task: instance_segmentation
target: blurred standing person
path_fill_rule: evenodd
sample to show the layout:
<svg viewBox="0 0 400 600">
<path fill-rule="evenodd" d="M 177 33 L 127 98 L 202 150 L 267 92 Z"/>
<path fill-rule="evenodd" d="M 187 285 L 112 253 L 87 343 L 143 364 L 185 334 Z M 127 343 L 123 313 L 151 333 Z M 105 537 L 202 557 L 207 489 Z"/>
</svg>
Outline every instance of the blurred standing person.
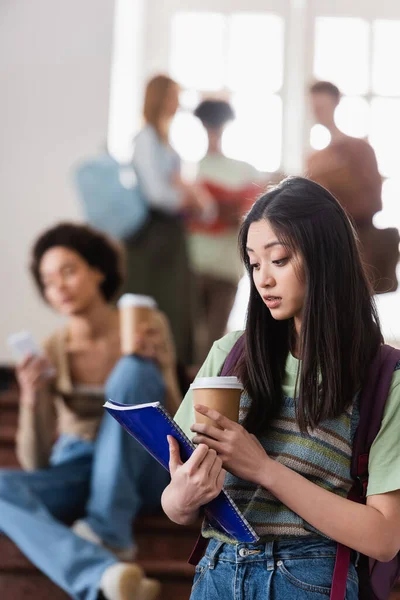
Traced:
<svg viewBox="0 0 400 600">
<path fill-rule="evenodd" d="M 150 80 L 146 88 L 144 104 L 144 115 L 145 125 L 134 140 L 133 164 L 142 190 L 150 208 L 150 216 L 145 226 L 134 236 L 126 241 L 127 259 L 127 279 L 124 291 L 150 295 L 155 299 L 159 307 L 168 317 L 176 345 L 178 359 L 185 364 L 190 364 L 192 360 L 192 296 L 188 258 L 183 219 L 184 213 L 191 212 L 202 214 L 211 198 L 198 187 L 185 185 L 180 178 L 180 158 L 169 142 L 170 125 L 179 105 L 179 88 L 176 82 L 164 75 L 159 75 Z"/>
<path fill-rule="evenodd" d="M 375 292 L 392 291 L 398 287 L 395 272 L 398 259 L 398 233 L 396 229 L 379 230 L 374 227 L 372 221 L 374 215 L 382 209 L 382 180 L 378 167 L 374 150 L 367 141 L 349 136 L 340 131 L 336 125 L 334 115 L 341 96 L 339 89 L 332 82 L 318 81 L 310 87 L 310 98 L 312 110 L 316 122 L 326 127 L 332 136 L 328 147 L 313 153 L 308 157 L 306 167 L 307 176 L 329 190 L 338 200 L 352 218 L 359 236 L 363 258 L 369 270 Z"/>
<path fill-rule="evenodd" d="M 194 112 L 206 130 L 208 139 L 207 153 L 199 163 L 198 182 L 213 195 L 217 208 L 217 214 L 214 222 L 207 224 L 195 219 L 190 222 L 190 235 L 189 240 L 190 256 L 196 280 L 196 330 L 197 362 L 203 362 L 215 339 L 219 339 L 225 332 L 227 323 L 234 301 L 241 272 L 241 266 L 237 244 L 237 237 L 240 220 L 247 207 L 246 202 L 252 201 L 260 191 L 260 187 L 254 183 L 260 179 L 260 173 L 250 164 L 227 157 L 222 153 L 222 136 L 227 124 L 236 117 L 229 102 L 209 98 L 200 103 Z M 222 256 L 229 257 L 228 260 L 221 260 Z"/>
</svg>

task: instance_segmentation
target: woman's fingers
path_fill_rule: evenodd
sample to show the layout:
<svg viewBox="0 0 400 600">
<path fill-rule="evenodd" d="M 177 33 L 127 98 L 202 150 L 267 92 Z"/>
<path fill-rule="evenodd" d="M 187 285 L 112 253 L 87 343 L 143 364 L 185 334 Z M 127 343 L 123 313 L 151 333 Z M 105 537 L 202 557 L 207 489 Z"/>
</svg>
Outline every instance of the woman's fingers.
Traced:
<svg viewBox="0 0 400 600">
<path fill-rule="evenodd" d="M 210 481 L 215 482 L 222 468 L 222 461 L 220 457 L 215 453 L 215 456 L 209 471 L 208 476 L 210 480 Z M 210 452 L 214 452 L 212 451 L 210 450 Z"/>
<path fill-rule="evenodd" d="M 222 489 L 225 480 L 226 474 L 227 473 L 225 469 L 221 469 L 218 475 L 217 476 L 216 482 L 217 488 Z"/>
<path fill-rule="evenodd" d="M 218 428 L 212 425 L 204 423 L 195 423 L 189 428 L 194 432 L 214 439 L 220 441 L 224 439 L 224 431 L 220 428 Z"/>
<path fill-rule="evenodd" d="M 180 454 L 179 445 L 176 439 L 172 436 L 167 436 L 169 447 L 170 456 L 169 461 L 169 469 L 172 476 L 178 467 L 182 465 Z"/>
<path fill-rule="evenodd" d="M 217 454 L 215 450 L 210 449 L 207 454 L 200 466 L 199 470 L 204 472 L 208 480 L 210 473 L 217 459 Z"/>
<path fill-rule="evenodd" d="M 226 429 L 231 430 L 237 427 L 237 423 L 227 418 L 217 411 L 200 404 L 194 404 L 194 410 L 204 415 L 213 420 L 216 424 L 218 426 L 222 429 Z"/>
<path fill-rule="evenodd" d="M 187 465 L 190 474 L 194 474 L 199 468 L 203 461 L 206 457 L 209 449 L 205 444 L 200 444 L 195 450 L 185 465 Z"/>
<path fill-rule="evenodd" d="M 201 435 L 197 435 L 193 438 L 192 442 L 196 444 L 205 445 L 210 449 L 217 451 L 220 449 L 220 442 L 217 441 L 207 437 L 208 436 Z"/>
<path fill-rule="evenodd" d="M 25 358 L 23 362 L 17 367 L 17 375 L 18 381 L 22 389 L 26 391 L 34 391 L 40 389 L 56 376 L 56 370 L 46 356 L 34 356 L 30 356 Z"/>
<path fill-rule="evenodd" d="M 36 357 L 34 355 L 30 354 L 29 354 L 24 357 L 24 358 L 17 366 L 17 371 L 20 371 L 18 372 L 25 370 L 32 362 Z"/>
</svg>

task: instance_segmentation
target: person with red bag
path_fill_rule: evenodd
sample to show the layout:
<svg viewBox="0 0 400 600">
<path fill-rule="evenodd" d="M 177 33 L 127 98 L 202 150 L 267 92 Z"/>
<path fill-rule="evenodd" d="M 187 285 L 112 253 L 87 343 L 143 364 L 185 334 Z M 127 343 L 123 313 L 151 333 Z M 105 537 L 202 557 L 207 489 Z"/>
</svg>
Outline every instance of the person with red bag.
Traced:
<svg viewBox="0 0 400 600">
<path fill-rule="evenodd" d="M 260 192 L 260 173 L 250 164 L 227 157 L 222 151 L 222 137 L 227 124 L 235 118 L 234 112 L 228 101 L 209 99 L 201 102 L 195 110 L 194 115 L 199 118 L 207 133 L 208 149 L 206 154 L 199 164 L 198 183 L 209 192 L 214 199 L 217 207 L 215 219 L 211 221 L 197 218 L 189 219 L 189 254 L 196 281 L 196 317 L 195 321 L 197 356 L 197 362 L 201 363 L 206 356 L 214 340 L 222 336 L 225 331 L 229 315 L 233 305 L 241 272 L 241 268 L 237 245 L 237 233 L 242 216 L 251 206 L 255 198 Z M 221 256 L 227 256 L 229 260 L 221 260 Z"/>
</svg>

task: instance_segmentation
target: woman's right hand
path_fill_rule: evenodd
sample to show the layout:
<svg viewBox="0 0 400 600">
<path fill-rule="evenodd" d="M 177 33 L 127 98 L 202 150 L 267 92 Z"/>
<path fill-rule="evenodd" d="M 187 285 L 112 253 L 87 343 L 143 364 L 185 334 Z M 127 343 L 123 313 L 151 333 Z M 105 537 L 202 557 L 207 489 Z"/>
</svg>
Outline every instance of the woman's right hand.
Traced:
<svg viewBox="0 0 400 600">
<path fill-rule="evenodd" d="M 171 482 L 164 492 L 163 497 L 163 507 L 166 513 L 173 521 L 184 524 L 192 522 L 197 517 L 199 508 L 218 496 L 222 489 L 225 478 L 226 472 L 222 467 L 222 462 L 214 450 L 209 449 L 205 444 L 200 444 L 185 463 L 181 461 L 178 442 L 173 436 L 168 436 L 170 455 L 169 467 L 171 476 Z"/>
<path fill-rule="evenodd" d="M 46 356 L 28 355 L 16 368 L 17 379 L 21 393 L 21 402 L 32 407 L 35 405 L 38 392 L 44 389 L 55 376 L 55 369 Z"/>
</svg>

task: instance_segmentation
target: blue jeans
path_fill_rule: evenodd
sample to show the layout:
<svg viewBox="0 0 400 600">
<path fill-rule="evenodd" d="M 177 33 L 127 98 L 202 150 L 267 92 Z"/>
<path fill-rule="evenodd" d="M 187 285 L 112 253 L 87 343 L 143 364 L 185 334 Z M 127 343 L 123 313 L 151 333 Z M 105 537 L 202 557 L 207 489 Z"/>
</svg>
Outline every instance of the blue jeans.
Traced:
<svg viewBox="0 0 400 600">
<path fill-rule="evenodd" d="M 159 506 L 162 491 L 168 482 L 168 474 L 109 414 L 105 412 L 96 441 L 92 443 L 69 436 L 61 436 L 54 446 L 49 468 L 31 472 L 0 470 L 0 530 L 17 544 L 23 553 L 43 572 L 75 600 L 93 600 L 97 599 L 99 582 L 105 569 L 117 562 L 113 554 L 104 548 L 93 544 L 75 535 L 62 521 L 71 521 L 82 516 L 105 544 L 117 548 L 125 548 L 132 545 L 132 521 L 140 510 L 151 511 Z M 128 404 L 159 401 L 164 403 L 165 389 L 161 374 L 152 362 L 131 356 L 120 359 L 110 376 L 106 386 L 106 397 Z"/>
<path fill-rule="evenodd" d="M 321 538 L 314 538 L 309 540 L 291 540 L 261 544 L 246 544 L 230 545 L 212 539 L 208 545 L 206 553 L 197 566 L 190 600 L 329 600 L 337 544 Z M 358 600 L 358 580 L 355 566 L 351 563 L 347 583 L 346 600 Z"/>
</svg>

